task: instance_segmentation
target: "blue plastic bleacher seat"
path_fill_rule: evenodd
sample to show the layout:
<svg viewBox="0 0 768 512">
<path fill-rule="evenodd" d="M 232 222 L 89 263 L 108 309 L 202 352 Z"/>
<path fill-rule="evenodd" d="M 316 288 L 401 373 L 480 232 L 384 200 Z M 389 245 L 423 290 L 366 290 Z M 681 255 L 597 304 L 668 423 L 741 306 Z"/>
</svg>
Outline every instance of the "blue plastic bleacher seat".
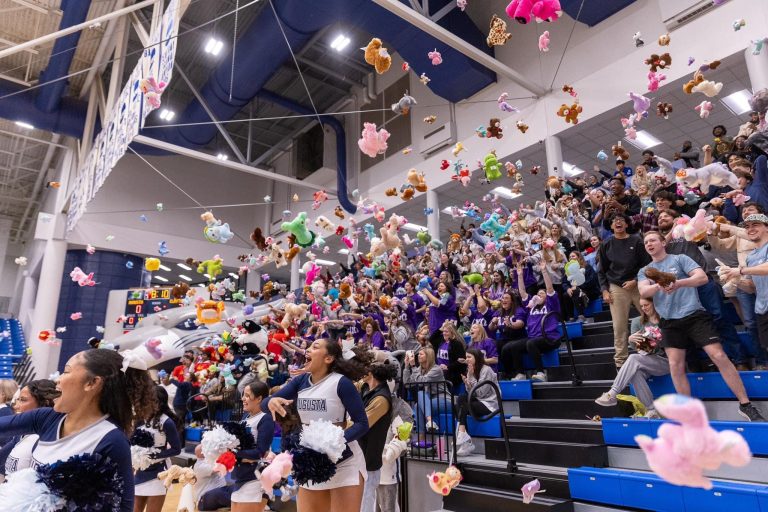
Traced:
<svg viewBox="0 0 768 512">
<path fill-rule="evenodd" d="M 583 468 L 568 468 L 568 477 L 570 493 L 573 499 L 591 501 L 607 504 L 622 505 L 623 501 L 620 482 L 621 472 L 617 471 L 600 471 L 596 468 L 581 467 Z"/>
<path fill-rule="evenodd" d="M 585 316 L 593 316 L 603 310 L 603 303 L 602 298 L 597 298 L 597 299 L 590 301 L 587 307 L 584 312 Z"/>
<path fill-rule="evenodd" d="M 554 350 L 547 352 L 542 353 L 542 363 L 545 368 L 556 367 L 560 365 L 559 352 L 559 348 Z M 525 368 L 530 370 L 536 368 L 532 359 L 528 354 L 524 354 L 523 359 L 523 363 Z"/>
<path fill-rule="evenodd" d="M 714 482 L 714 488 L 707 490 L 698 488 L 682 487 L 682 492 L 686 510 L 700 512 L 722 512 L 727 510 L 740 511 L 756 511 L 760 510 L 757 491 L 761 487 L 751 484 L 744 484 L 728 482 Z"/>
<path fill-rule="evenodd" d="M 473 437 L 478 437 L 499 438 L 503 436 L 498 416 L 484 422 L 480 422 L 469 416 L 467 420 L 467 432 Z"/>
<path fill-rule="evenodd" d="M 706 373 L 689 373 L 688 377 L 691 387 L 692 396 L 702 399 L 736 399 L 725 383 L 719 372 L 708 372 Z M 768 371 L 745 371 L 740 374 L 748 395 L 753 399 L 768 398 Z M 670 374 L 658 377 L 652 377 L 647 380 L 650 388 L 655 397 L 675 392 Z"/>
<path fill-rule="evenodd" d="M 532 382 L 529 380 L 523 380 L 521 381 L 499 381 L 499 385 L 501 392 L 502 400 L 527 400 L 532 399 Z"/>
<path fill-rule="evenodd" d="M 186 427 L 186 439 L 189 441 L 193 441 L 197 442 L 201 441 L 202 435 L 204 431 L 202 428 L 196 427 Z"/>
<path fill-rule="evenodd" d="M 686 510 L 684 502 L 683 488 L 666 482 L 654 475 L 624 472 L 620 478 L 620 483 L 623 505 L 640 508 L 648 508 L 652 506 L 654 511 L 675 512 Z"/>
</svg>

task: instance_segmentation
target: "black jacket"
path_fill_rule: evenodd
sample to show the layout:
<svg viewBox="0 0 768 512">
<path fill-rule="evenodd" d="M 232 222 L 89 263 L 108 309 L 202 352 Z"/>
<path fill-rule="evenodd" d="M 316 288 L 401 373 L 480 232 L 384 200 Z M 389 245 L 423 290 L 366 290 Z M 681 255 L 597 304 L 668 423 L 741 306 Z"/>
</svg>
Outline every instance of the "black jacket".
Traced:
<svg viewBox="0 0 768 512">
<path fill-rule="evenodd" d="M 375 398 L 380 396 L 386 399 L 388 406 L 388 410 L 386 414 L 373 424 L 369 426 L 369 430 L 358 442 L 364 455 L 367 471 L 376 471 L 381 469 L 382 465 L 382 457 L 383 451 L 386 441 L 387 434 L 391 424 L 392 414 L 392 400 L 389 388 L 387 384 L 383 383 L 372 390 L 368 389 L 367 383 L 361 389 L 363 404 L 366 408 Z"/>
</svg>

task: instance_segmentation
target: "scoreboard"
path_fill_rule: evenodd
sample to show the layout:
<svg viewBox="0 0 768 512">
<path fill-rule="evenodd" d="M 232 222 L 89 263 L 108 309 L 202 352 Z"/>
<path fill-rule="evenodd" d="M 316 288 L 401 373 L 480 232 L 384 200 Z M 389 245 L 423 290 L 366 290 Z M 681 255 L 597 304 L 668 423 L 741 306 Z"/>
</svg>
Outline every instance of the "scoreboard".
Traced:
<svg viewBox="0 0 768 512">
<path fill-rule="evenodd" d="M 182 300 L 173 298 L 171 294 L 172 287 L 161 287 L 159 288 L 137 288 L 128 290 L 125 311 L 125 320 L 123 324 L 123 331 L 133 330 L 141 319 L 152 314 L 181 305 Z"/>
</svg>

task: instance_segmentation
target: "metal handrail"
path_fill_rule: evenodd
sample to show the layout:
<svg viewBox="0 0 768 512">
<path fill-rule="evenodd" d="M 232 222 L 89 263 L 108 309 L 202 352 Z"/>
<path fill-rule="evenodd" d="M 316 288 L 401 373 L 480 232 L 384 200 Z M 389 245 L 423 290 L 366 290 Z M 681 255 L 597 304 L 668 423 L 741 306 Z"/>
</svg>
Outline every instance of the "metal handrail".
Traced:
<svg viewBox="0 0 768 512">
<path fill-rule="evenodd" d="M 498 414 L 504 441 L 506 455 L 507 467 L 508 471 L 513 472 L 517 470 L 516 460 L 512 457 L 509 442 L 509 435 L 506 426 L 506 419 L 504 413 L 503 403 L 500 389 L 497 382 L 488 378 L 478 383 L 470 390 L 467 401 L 468 410 L 473 419 L 480 422 L 485 422 L 490 420 Z M 485 415 L 480 416 L 475 414 L 470 404 L 478 389 L 484 386 L 491 386 L 496 396 L 498 407 L 495 411 L 492 411 Z"/>
<path fill-rule="evenodd" d="M 418 401 L 418 393 L 422 390 L 427 390 L 432 395 L 439 397 L 437 401 L 437 411 L 433 410 L 433 421 L 436 421 L 442 413 L 449 412 L 455 417 L 456 411 L 455 397 L 452 384 L 446 380 L 425 382 L 402 383 L 404 399 L 408 402 Z M 456 460 L 457 453 L 456 440 L 456 428 L 452 425 L 445 425 L 446 432 L 439 434 L 432 432 L 421 432 L 418 428 L 418 418 L 416 422 L 417 427 L 415 431 L 417 435 L 422 434 L 425 441 L 435 448 L 437 438 L 444 436 L 452 440 L 452 456 L 447 456 L 448 460 Z M 418 456 L 414 458 L 432 460 L 444 460 L 441 453 L 436 450 L 433 456 L 422 457 Z M 412 456 L 416 450 L 411 450 Z M 419 414 L 423 414 L 422 410 Z"/>
<path fill-rule="evenodd" d="M 566 347 L 571 363 L 571 369 L 572 373 L 571 380 L 573 386 L 580 386 L 583 382 L 579 376 L 573 353 L 571 340 L 568 334 L 567 327 L 562 315 L 557 311 L 549 311 L 542 319 L 541 327 L 544 337 L 546 337 L 546 332 L 544 327 L 547 319 L 550 315 L 555 315 L 562 328 L 563 336 L 565 339 Z"/>
</svg>

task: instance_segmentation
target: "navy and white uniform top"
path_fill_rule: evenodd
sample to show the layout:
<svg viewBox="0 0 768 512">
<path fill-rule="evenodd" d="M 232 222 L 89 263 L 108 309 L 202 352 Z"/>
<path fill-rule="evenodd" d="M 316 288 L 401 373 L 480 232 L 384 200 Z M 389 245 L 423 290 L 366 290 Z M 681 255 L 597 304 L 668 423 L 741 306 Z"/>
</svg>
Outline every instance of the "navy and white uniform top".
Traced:
<svg viewBox="0 0 768 512">
<path fill-rule="evenodd" d="M 245 423 L 250 430 L 255 440 L 255 446 L 250 449 L 237 450 L 236 454 L 237 462 L 232 471 L 231 476 L 236 485 L 236 489 L 242 486 L 243 484 L 256 479 L 255 471 L 259 460 L 265 456 L 270 450 L 274 434 L 275 428 L 274 422 L 270 414 L 262 412 L 255 415 L 245 418 Z M 243 460 L 256 461 L 252 463 L 243 462 Z"/>
<path fill-rule="evenodd" d="M 369 430 L 367 418 L 362 400 L 352 381 L 338 373 L 332 372 L 316 383 L 311 382 L 311 373 L 303 374 L 291 380 L 273 396 L 294 400 L 302 423 L 306 425 L 312 420 L 325 420 L 337 424 L 343 423 L 348 415 L 354 424 L 343 432 L 347 443 L 358 440 Z M 262 410 L 267 412 L 269 399 L 265 399 L 262 404 Z"/>
<path fill-rule="evenodd" d="M 12 448 L 5 461 L 4 472 L 6 476 L 17 471 L 31 467 L 32 461 L 32 452 L 40 437 L 35 434 L 31 434 L 22 437 L 13 443 Z"/>
<path fill-rule="evenodd" d="M 170 458 L 181 453 L 181 441 L 177 429 L 173 420 L 163 413 L 157 422 L 159 428 L 153 428 L 153 423 L 140 425 L 137 427 L 145 430 L 151 433 L 154 438 L 154 446 L 158 451 L 151 457 L 157 461 L 145 470 L 136 472 L 135 479 L 135 484 L 138 485 L 156 479 L 158 474 L 166 469 Z"/>
<path fill-rule="evenodd" d="M 108 458 L 117 465 L 119 474 L 123 481 L 123 494 L 119 512 L 133 512 L 134 484 L 129 441 L 125 434 L 112 423 L 106 415 L 91 425 L 76 433 L 61 438 L 61 429 L 67 414 L 57 413 L 51 408 L 40 408 L 28 412 L 0 418 L 0 434 L 10 435 L 37 434 L 39 438 L 31 450 L 30 467 L 35 468 L 41 465 L 66 460 L 75 455 L 97 453 Z"/>
</svg>

